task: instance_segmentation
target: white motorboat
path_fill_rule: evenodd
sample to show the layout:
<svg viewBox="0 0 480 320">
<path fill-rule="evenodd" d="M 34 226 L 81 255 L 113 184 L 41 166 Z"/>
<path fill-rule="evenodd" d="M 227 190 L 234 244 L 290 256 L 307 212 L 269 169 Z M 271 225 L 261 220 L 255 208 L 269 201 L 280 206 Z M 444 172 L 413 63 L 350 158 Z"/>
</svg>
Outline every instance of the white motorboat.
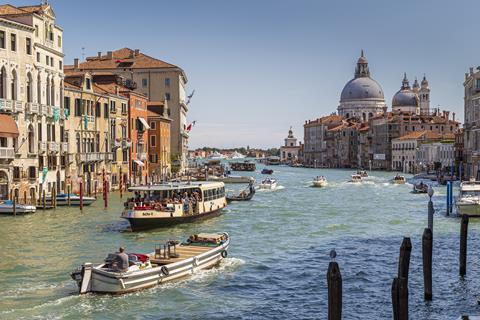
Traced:
<svg viewBox="0 0 480 320">
<path fill-rule="evenodd" d="M 210 160 L 218 160 L 225 159 L 225 156 L 222 154 L 218 152 L 215 152 L 211 154 L 208 158 Z"/>
<path fill-rule="evenodd" d="M 327 179 L 323 176 L 316 176 L 318 177 L 314 178 L 313 183 L 312 181 L 313 187 L 324 187 L 328 185 Z"/>
<path fill-rule="evenodd" d="M 400 175 L 396 175 L 392 180 L 393 183 L 396 184 L 404 184 L 406 183 L 406 179 L 405 177 Z"/>
<path fill-rule="evenodd" d="M 480 181 L 465 181 L 460 184 L 459 194 L 456 199 L 456 203 L 457 213 L 460 215 L 468 214 L 470 216 L 480 216 Z"/>
<path fill-rule="evenodd" d="M 98 293 L 121 294 L 140 290 L 189 276 L 201 270 L 212 268 L 227 256 L 230 239 L 228 233 L 216 233 L 212 234 L 201 234 L 193 235 L 185 242 L 174 241 L 170 240 L 164 245 L 156 246 L 155 251 L 149 254 L 129 253 L 129 268 L 125 271 L 119 271 L 115 264 L 116 254 L 110 254 L 104 262 L 99 264 L 85 263 L 70 274 L 72 279 L 76 281 L 80 294 L 89 293 Z"/>
<path fill-rule="evenodd" d="M 35 213 L 36 209 L 36 207 L 32 205 L 15 204 L 15 214 L 26 214 Z M 14 202 L 10 200 L 6 200 L 4 201 L 0 201 L 0 214 L 14 214 L 13 203 Z"/>
<path fill-rule="evenodd" d="M 275 189 L 277 186 L 277 180 L 272 178 L 268 178 L 264 180 L 259 184 L 259 188 L 262 189 Z"/>
<path fill-rule="evenodd" d="M 69 195 L 64 193 L 56 195 L 56 205 L 59 206 L 68 206 L 68 201 Z M 80 204 L 80 196 L 76 194 L 70 194 L 70 205 L 73 206 L 79 206 Z M 83 204 L 84 206 L 88 206 L 90 205 L 96 201 L 95 197 L 89 197 L 83 196 Z M 49 203 L 51 202 L 51 196 L 47 196 L 49 197 L 46 197 L 46 202 Z"/>
<path fill-rule="evenodd" d="M 351 177 L 351 178 L 350 182 L 354 183 L 358 183 L 362 182 L 362 178 L 361 175 L 356 174 L 352 174 Z"/>
<path fill-rule="evenodd" d="M 356 174 L 361 176 L 363 178 L 368 177 L 368 174 L 366 170 L 358 170 L 356 173 Z"/>
</svg>

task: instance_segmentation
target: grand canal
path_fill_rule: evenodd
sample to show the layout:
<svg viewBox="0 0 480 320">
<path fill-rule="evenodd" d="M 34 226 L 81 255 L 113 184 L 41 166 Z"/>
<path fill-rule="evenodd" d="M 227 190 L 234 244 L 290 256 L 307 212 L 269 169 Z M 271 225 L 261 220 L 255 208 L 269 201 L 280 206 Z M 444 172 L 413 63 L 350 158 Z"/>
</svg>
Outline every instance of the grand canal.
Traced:
<svg viewBox="0 0 480 320">
<path fill-rule="evenodd" d="M 120 319 L 221 319 L 325 319 L 327 308 L 326 272 L 329 260 L 329 251 L 335 247 L 343 278 L 344 319 L 391 319 L 390 287 L 397 270 L 398 251 L 403 236 L 410 236 L 413 244 L 410 272 L 410 314 L 412 319 L 454 319 L 463 313 L 480 314 L 480 307 L 477 303 L 480 293 L 478 254 L 480 247 L 479 222 L 470 222 L 467 278 L 461 279 L 458 275 L 459 218 L 444 216 L 444 187 L 435 188 L 434 203 L 436 210 L 434 223 L 433 302 L 424 303 L 421 252 L 421 236 L 427 221 L 427 195 L 410 194 L 411 185 L 393 185 L 388 182 L 393 173 L 371 172 L 371 177 L 361 184 L 346 183 L 352 171 L 273 167 L 281 187 L 274 191 L 258 192 L 252 202 L 232 203 L 222 216 L 198 223 L 178 226 L 170 229 L 136 233 L 128 232 L 128 223 L 119 218 L 122 205 L 118 194 L 111 194 L 109 210 L 104 210 L 101 200 L 81 212 L 76 208 L 65 208 L 37 213 L 28 217 L 0 216 L 0 319 L 75 319 L 79 318 Z M 228 231 L 233 239 L 228 257 L 218 268 L 196 274 L 190 279 L 136 293 L 119 296 L 97 295 L 76 296 L 77 290 L 68 273 L 85 261 L 98 262 L 120 245 L 126 246 L 128 251 L 144 252 L 153 250 L 154 246 L 171 238 L 180 239 L 199 231 Z M 324 189 L 311 188 L 308 183 L 315 175 L 326 175 L 331 185 Z"/>
</svg>

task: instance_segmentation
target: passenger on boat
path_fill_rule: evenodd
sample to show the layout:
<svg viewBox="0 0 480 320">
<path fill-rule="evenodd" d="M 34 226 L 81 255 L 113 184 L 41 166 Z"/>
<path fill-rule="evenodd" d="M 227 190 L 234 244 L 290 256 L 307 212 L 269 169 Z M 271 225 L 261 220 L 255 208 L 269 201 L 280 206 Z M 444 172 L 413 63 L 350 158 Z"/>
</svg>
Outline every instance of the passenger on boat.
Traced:
<svg viewBox="0 0 480 320">
<path fill-rule="evenodd" d="M 112 264 L 112 267 L 115 271 L 120 272 L 125 272 L 128 270 L 129 266 L 129 260 L 128 255 L 123 251 L 125 251 L 124 247 L 119 247 L 119 251 L 116 255 L 115 259 Z"/>
</svg>

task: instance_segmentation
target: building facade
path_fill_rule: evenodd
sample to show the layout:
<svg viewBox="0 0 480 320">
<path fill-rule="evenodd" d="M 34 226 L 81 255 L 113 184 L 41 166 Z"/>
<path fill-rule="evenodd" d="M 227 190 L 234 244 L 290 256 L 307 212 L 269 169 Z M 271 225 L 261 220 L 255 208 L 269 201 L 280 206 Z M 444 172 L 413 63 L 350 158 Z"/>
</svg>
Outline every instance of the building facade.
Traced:
<svg viewBox="0 0 480 320">
<path fill-rule="evenodd" d="M 148 102 L 148 121 L 150 128 L 148 131 L 148 137 L 149 171 L 149 175 L 153 181 L 163 181 L 170 176 L 171 170 L 170 139 L 171 124 L 170 111 L 166 102 Z"/>
<path fill-rule="evenodd" d="M 464 153 L 463 157 L 465 162 L 465 177 L 475 177 L 476 179 L 480 179 L 480 71 L 470 67 L 469 73 L 465 73 L 464 88 Z"/>
<path fill-rule="evenodd" d="M 297 142 L 297 138 L 294 137 L 293 132 L 291 127 L 290 129 L 287 138 L 285 138 L 284 145 L 280 147 L 280 161 L 283 163 L 294 163 L 298 161 L 300 147 Z"/>
</svg>

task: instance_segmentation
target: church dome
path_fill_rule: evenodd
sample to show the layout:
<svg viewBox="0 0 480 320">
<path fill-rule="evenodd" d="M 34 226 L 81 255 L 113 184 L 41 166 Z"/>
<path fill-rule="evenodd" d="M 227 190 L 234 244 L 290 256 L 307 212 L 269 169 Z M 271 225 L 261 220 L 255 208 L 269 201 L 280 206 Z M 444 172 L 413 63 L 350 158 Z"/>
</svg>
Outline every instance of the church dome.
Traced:
<svg viewBox="0 0 480 320">
<path fill-rule="evenodd" d="M 392 107 L 414 107 L 418 106 L 418 98 L 416 93 L 410 88 L 408 80 L 405 73 L 402 83 L 402 86 L 400 90 L 393 96 L 392 103 Z"/>
<path fill-rule="evenodd" d="M 384 94 L 382 89 L 379 83 L 369 77 L 359 77 L 351 80 L 346 84 L 342 91 L 341 96 L 341 102 L 349 100 L 360 100 L 371 99 L 384 100 Z"/>
</svg>

